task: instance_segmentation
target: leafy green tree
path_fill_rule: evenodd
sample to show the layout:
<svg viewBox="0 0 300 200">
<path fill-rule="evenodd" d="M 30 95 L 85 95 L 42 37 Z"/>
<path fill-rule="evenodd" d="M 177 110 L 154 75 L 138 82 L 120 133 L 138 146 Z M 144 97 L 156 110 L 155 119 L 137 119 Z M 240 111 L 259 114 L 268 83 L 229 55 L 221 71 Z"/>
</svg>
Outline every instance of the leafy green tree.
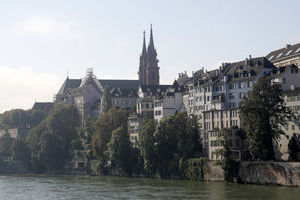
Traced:
<svg viewBox="0 0 300 200">
<path fill-rule="evenodd" d="M 199 126 L 197 120 L 197 118 L 193 116 L 188 116 L 187 112 L 178 113 L 175 117 L 174 125 L 176 126 L 177 146 L 178 152 L 180 157 L 184 160 L 195 157 L 200 157 L 201 151 L 200 138 L 199 133 L 200 135 Z"/>
<path fill-rule="evenodd" d="M 26 140 L 32 152 L 32 160 L 48 170 L 61 167 L 63 162 L 67 159 L 68 153 L 72 146 L 72 143 L 77 140 L 77 129 L 80 123 L 79 116 L 77 109 L 71 105 L 57 105 L 50 113 L 46 119 L 36 127 L 31 130 Z"/>
<path fill-rule="evenodd" d="M 268 160 L 275 160 L 273 149 L 273 142 L 279 140 L 280 134 L 284 134 L 284 133 L 281 127 L 286 124 L 287 119 L 291 119 L 292 114 L 288 107 L 286 107 L 282 94 L 282 92 L 279 85 L 275 84 L 271 84 L 271 78 L 267 78 L 263 79 L 260 79 L 254 87 L 249 96 L 244 98 L 240 105 L 240 108 L 245 128 L 249 142 L 249 149 L 253 159 Z"/>
<path fill-rule="evenodd" d="M 113 131 L 117 129 L 119 127 L 127 127 L 127 115 L 126 111 L 114 108 L 111 108 L 110 110 L 98 119 L 95 123 L 95 132 L 92 138 L 92 146 L 93 154 L 98 160 L 106 159 L 106 157 L 105 153 L 107 149 L 107 144 L 110 140 Z"/>
<path fill-rule="evenodd" d="M 156 139 L 155 147 L 155 151 L 157 158 L 157 168 L 160 176 L 163 177 L 169 177 L 173 174 L 177 172 L 178 166 L 175 165 L 177 156 L 176 157 L 177 149 L 177 143 L 176 134 L 177 128 L 175 124 L 175 117 L 171 116 L 160 121 L 154 134 Z"/>
<path fill-rule="evenodd" d="M 92 149 L 92 137 L 95 132 L 95 119 L 91 117 L 90 117 L 86 119 L 84 125 L 79 131 L 79 137 L 82 143 L 84 150 L 91 151 Z"/>
<path fill-rule="evenodd" d="M 28 145 L 32 153 L 33 158 L 34 157 L 37 157 L 38 153 L 40 149 L 40 138 L 42 134 L 48 131 L 46 124 L 46 121 L 44 121 L 38 125 L 34 128 L 30 130 L 27 137 L 26 138 L 26 142 Z"/>
<path fill-rule="evenodd" d="M 131 151 L 131 145 L 127 131 L 127 129 L 123 127 L 119 127 L 119 128 L 112 132 L 112 137 L 111 135 L 110 141 L 107 146 L 108 146 L 107 153 L 114 167 L 121 172 L 124 172 L 129 175 L 131 174 L 130 164 L 129 160 Z"/>
<path fill-rule="evenodd" d="M 112 106 L 112 99 L 109 86 L 107 84 L 104 89 L 103 98 L 102 96 L 100 107 L 100 117 L 104 115 Z"/>
<path fill-rule="evenodd" d="M 288 146 L 289 152 L 290 160 L 295 161 L 299 161 L 298 156 L 297 156 L 300 151 L 300 137 L 298 136 L 294 133 L 292 137 L 289 142 Z"/>
<path fill-rule="evenodd" d="M 11 149 L 12 159 L 15 160 L 21 161 L 27 166 L 29 166 L 31 157 L 31 154 L 30 149 L 27 145 L 24 139 L 15 139 L 11 147 Z"/>
<path fill-rule="evenodd" d="M 156 171 L 156 162 L 155 143 L 155 138 L 154 134 L 156 130 L 156 124 L 155 120 L 151 119 L 153 120 L 149 120 L 144 123 L 141 129 L 139 141 L 139 148 L 141 152 L 141 155 L 144 161 L 144 167 L 147 173 L 149 173 L 149 175 L 154 175 Z"/>
<path fill-rule="evenodd" d="M 9 133 L 5 133 L 0 139 L 0 157 L 9 157 L 11 156 L 11 152 L 10 150 L 14 140 L 13 137 L 12 139 Z"/>
<path fill-rule="evenodd" d="M 42 122 L 46 117 L 47 116 L 46 113 L 40 110 L 34 110 L 30 109 L 32 110 L 27 110 L 26 113 L 27 117 L 27 121 L 28 127 L 32 128 L 36 126 Z"/>
<path fill-rule="evenodd" d="M 43 167 L 48 170 L 57 169 L 61 168 L 63 165 L 67 157 L 67 152 L 65 152 L 64 146 L 61 142 L 61 141 L 57 136 L 50 133 L 44 133 L 41 135 L 40 142 L 40 150 L 38 154 L 38 158 Z"/>
<path fill-rule="evenodd" d="M 4 112 L 1 118 L 1 122 L 0 122 L 2 126 L 6 129 L 14 128 L 18 128 L 22 129 L 26 128 L 27 121 L 28 121 L 26 112 L 24 110 L 20 109 L 15 109 L 13 110 L 12 110 Z"/>
</svg>

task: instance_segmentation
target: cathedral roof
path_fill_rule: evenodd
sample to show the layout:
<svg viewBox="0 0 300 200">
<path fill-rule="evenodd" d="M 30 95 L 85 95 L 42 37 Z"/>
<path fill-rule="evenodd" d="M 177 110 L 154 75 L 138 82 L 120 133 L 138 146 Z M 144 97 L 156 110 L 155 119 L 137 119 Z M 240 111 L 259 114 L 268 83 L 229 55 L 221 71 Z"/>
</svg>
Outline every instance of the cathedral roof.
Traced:
<svg viewBox="0 0 300 200">
<path fill-rule="evenodd" d="M 128 89 L 138 90 L 139 82 L 140 84 L 139 80 L 131 80 L 105 79 L 99 79 L 100 85 L 104 88 L 107 84 L 111 90 L 115 88 Z M 72 89 L 78 88 L 81 84 L 82 79 L 71 79 L 67 78 L 61 87 L 58 93 L 59 94 L 64 94 L 68 91 Z"/>
</svg>

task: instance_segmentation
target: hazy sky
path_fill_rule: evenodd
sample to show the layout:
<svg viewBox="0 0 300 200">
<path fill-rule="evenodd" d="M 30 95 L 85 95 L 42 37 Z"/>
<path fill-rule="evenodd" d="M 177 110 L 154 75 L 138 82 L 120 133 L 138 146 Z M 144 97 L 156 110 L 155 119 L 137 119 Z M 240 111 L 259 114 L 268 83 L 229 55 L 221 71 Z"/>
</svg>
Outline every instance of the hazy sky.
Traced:
<svg viewBox="0 0 300 200">
<path fill-rule="evenodd" d="M 80 78 L 84 76 L 87 67 L 93 67 L 98 78 L 124 78 L 137 79 L 138 62 L 142 47 L 142 31 L 146 31 L 148 43 L 150 23 L 153 23 L 154 40 L 160 62 L 161 83 L 170 83 L 177 77 L 179 72 L 187 71 L 189 73 L 203 67 L 210 69 L 218 66 L 221 62 L 241 60 L 249 55 L 256 56 L 265 56 L 268 52 L 282 47 L 289 43 L 300 43 L 300 1 L 284 0 L 253 0 L 249 1 L 239 0 L 209 0 L 205 1 L 197 0 L 110 0 L 106 1 L 96 0 L 53 0 L 49 1 L 37 0 L 16 1 L 12 0 L 6 1 L 0 0 L 0 112 L 14 108 L 30 108 L 35 101 L 51 101 L 69 72 L 70 78 Z"/>
</svg>

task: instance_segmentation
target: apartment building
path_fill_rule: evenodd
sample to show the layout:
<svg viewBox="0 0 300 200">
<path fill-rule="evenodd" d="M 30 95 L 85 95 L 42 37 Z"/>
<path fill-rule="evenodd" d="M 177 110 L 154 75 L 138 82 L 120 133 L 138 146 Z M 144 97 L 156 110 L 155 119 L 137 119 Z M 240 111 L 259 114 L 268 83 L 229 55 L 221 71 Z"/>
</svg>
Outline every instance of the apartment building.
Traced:
<svg viewBox="0 0 300 200">
<path fill-rule="evenodd" d="M 253 58 L 250 57 L 245 60 L 233 63 L 225 63 L 218 69 L 209 71 L 205 71 L 202 69 L 194 73 L 192 78 L 188 83 L 186 87 L 188 89 L 188 93 L 184 98 L 188 113 L 197 116 L 199 123 L 202 128 L 203 148 L 204 153 L 212 160 L 217 159 L 215 155 L 216 146 L 213 145 L 216 138 L 216 131 L 225 127 L 231 128 L 232 127 L 239 127 L 242 125 L 240 120 L 238 107 L 244 96 L 249 94 L 248 93 L 252 90 L 253 86 L 257 81 L 260 78 L 270 75 L 275 68 L 275 66 L 264 57 Z M 234 142 L 238 139 L 234 138 Z"/>
</svg>

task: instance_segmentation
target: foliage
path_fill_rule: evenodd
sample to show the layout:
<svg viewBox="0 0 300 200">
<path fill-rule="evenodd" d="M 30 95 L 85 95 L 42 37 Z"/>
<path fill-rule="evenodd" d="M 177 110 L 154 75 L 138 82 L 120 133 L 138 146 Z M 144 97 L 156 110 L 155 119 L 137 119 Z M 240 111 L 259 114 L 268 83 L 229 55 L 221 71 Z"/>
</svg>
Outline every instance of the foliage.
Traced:
<svg viewBox="0 0 300 200">
<path fill-rule="evenodd" d="M 12 110 L 4 112 L 1 118 L 1 122 L 2 126 L 6 129 L 15 128 L 19 128 L 23 129 L 26 128 L 26 124 L 27 120 L 26 117 L 26 113 L 24 110 L 20 109 L 15 109 L 13 110 Z"/>
<path fill-rule="evenodd" d="M 179 156 L 185 160 L 186 159 L 194 157 L 199 157 L 201 152 L 200 138 L 199 133 L 200 135 L 199 126 L 197 120 L 197 118 L 193 116 L 190 117 L 186 112 L 183 112 L 176 115 L 175 118 L 176 133 L 177 139 L 177 148 Z"/>
<path fill-rule="evenodd" d="M 6 157 L 6 158 L 11 156 L 11 152 L 10 150 L 14 140 L 13 137 L 12 139 L 9 133 L 5 133 L 0 139 L 0 157 Z"/>
<path fill-rule="evenodd" d="M 38 154 L 38 158 L 43 167 L 48 170 L 57 169 L 61 168 L 62 167 L 67 156 L 66 151 L 65 153 L 64 147 L 61 140 L 59 140 L 57 136 L 53 134 L 49 133 L 44 133 L 41 135 L 40 142 L 40 150 Z"/>
<path fill-rule="evenodd" d="M 32 160 L 35 166 L 42 167 L 48 170 L 56 168 L 60 168 L 66 159 L 68 155 L 68 151 L 71 150 L 72 144 L 77 140 L 77 136 L 76 131 L 80 121 L 78 112 L 76 108 L 71 105 L 57 105 L 50 113 L 46 119 L 36 127 L 30 131 L 26 141 L 28 145 L 32 152 Z"/>
<path fill-rule="evenodd" d="M 128 134 L 126 128 L 123 127 L 119 127 L 119 128 L 112 132 L 112 135 L 108 144 L 107 145 L 107 152 L 108 156 L 112 163 L 112 166 L 115 167 L 118 171 L 123 172 L 130 175 L 131 174 L 130 165 L 128 158 L 130 158 L 131 149 L 131 145 Z"/>
<path fill-rule="evenodd" d="M 29 110 L 15 109 L 13 110 L 7 111 L 3 113 L 2 117 L 0 119 L 0 123 L 2 127 L 6 129 L 17 128 L 22 129 L 35 127 L 37 125 L 46 117 L 46 115 L 43 111 L 37 110 Z"/>
<path fill-rule="evenodd" d="M 240 105 L 241 113 L 248 139 L 250 144 L 249 149 L 253 159 L 268 160 L 275 160 L 273 149 L 273 141 L 277 141 L 281 134 L 285 134 L 280 128 L 286 124 L 286 120 L 291 118 L 292 115 L 290 110 L 286 106 L 284 100 L 282 96 L 282 92 L 279 85 L 275 84 L 271 84 L 271 78 L 267 78 L 263 79 L 260 79 L 254 87 L 249 96 L 244 98 Z"/>
<path fill-rule="evenodd" d="M 222 164 L 222 167 L 224 171 L 224 177 L 226 181 L 230 182 L 234 182 L 235 178 L 239 177 L 238 176 L 239 164 L 239 162 L 233 159 L 229 146 L 227 140 L 225 140 L 224 149 Z"/>
<path fill-rule="evenodd" d="M 172 116 L 161 120 L 154 134 L 156 139 L 155 148 L 156 157 L 157 161 L 157 168 L 158 172 L 161 177 L 170 177 L 174 171 L 175 170 L 176 172 L 176 169 L 170 167 L 170 165 L 175 158 L 175 154 L 177 153 L 177 142 L 176 133 L 175 118 L 176 117 Z"/>
<path fill-rule="evenodd" d="M 108 112 L 108 111 L 112 106 L 112 99 L 109 86 L 107 84 L 104 89 L 103 98 L 102 96 L 100 107 L 100 117 L 104 115 L 104 114 Z"/>
<path fill-rule="evenodd" d="M 94 118 L 90 117 L 86 119 L 84 124 L 83 127 L 78 130 L 79 138 L 82 144 L 84 150 L 91 151 L 92 149 L 92 145 L 91 147 L 92 141 L 92 137 L 95 132 L 95 122 Z"/>
<path fill-rule="evenodd" d="M 24 139 L 15 139 L 11 147 L 11 149 L 12 159 L 15 160 L 21 161 L 27 166 L 29 166 L 31 157 L 31 154 L 30 149 L 27 145 Z"/>
<path fill-rule="evenodd" d="M 144 167 L 146 171 L 149 175 L 154 175 L 156 170 L 156 155 L 154 149 L 155 140 L 154 133 L 156 129 L 156 123 L 153 119 L 145 122 L 142 127 L 140 132 L 139 145 L 140 152 L 142 157 L 144 161 Z"/>
<path fill-rule="evenodd" d="M 111 108 L 110 110 L 98 119 L 95 123 L 95 132 L 92 138 L 92 148 L 93 154 L 98 160 L 106 159 L 105 152 L 107 149 L 107 144 L 109 141 L 113 131 L 122 126 L 123 127 L 127 127 L 127 115 L 126 111 L 114 108 Z"/>
<path fill-rule="evenodd" d="M 184 176 L 186 179 L 193 180 L 204 180 L 205 173 L 207 172 L 207 165 L 208 159 L 206 158 L 195 158 L 193 159 L 189 159 L 184 162 Z"/>
<path fill-rule="evenodd" d="M 299 159 L 297 155 L 300 151 L 300 136 L 295 134 L 295 132 L 289 142 L 288 146 L 289 152 L 290 160 L 295 161 L 299 161 Z"/>
</svg>

